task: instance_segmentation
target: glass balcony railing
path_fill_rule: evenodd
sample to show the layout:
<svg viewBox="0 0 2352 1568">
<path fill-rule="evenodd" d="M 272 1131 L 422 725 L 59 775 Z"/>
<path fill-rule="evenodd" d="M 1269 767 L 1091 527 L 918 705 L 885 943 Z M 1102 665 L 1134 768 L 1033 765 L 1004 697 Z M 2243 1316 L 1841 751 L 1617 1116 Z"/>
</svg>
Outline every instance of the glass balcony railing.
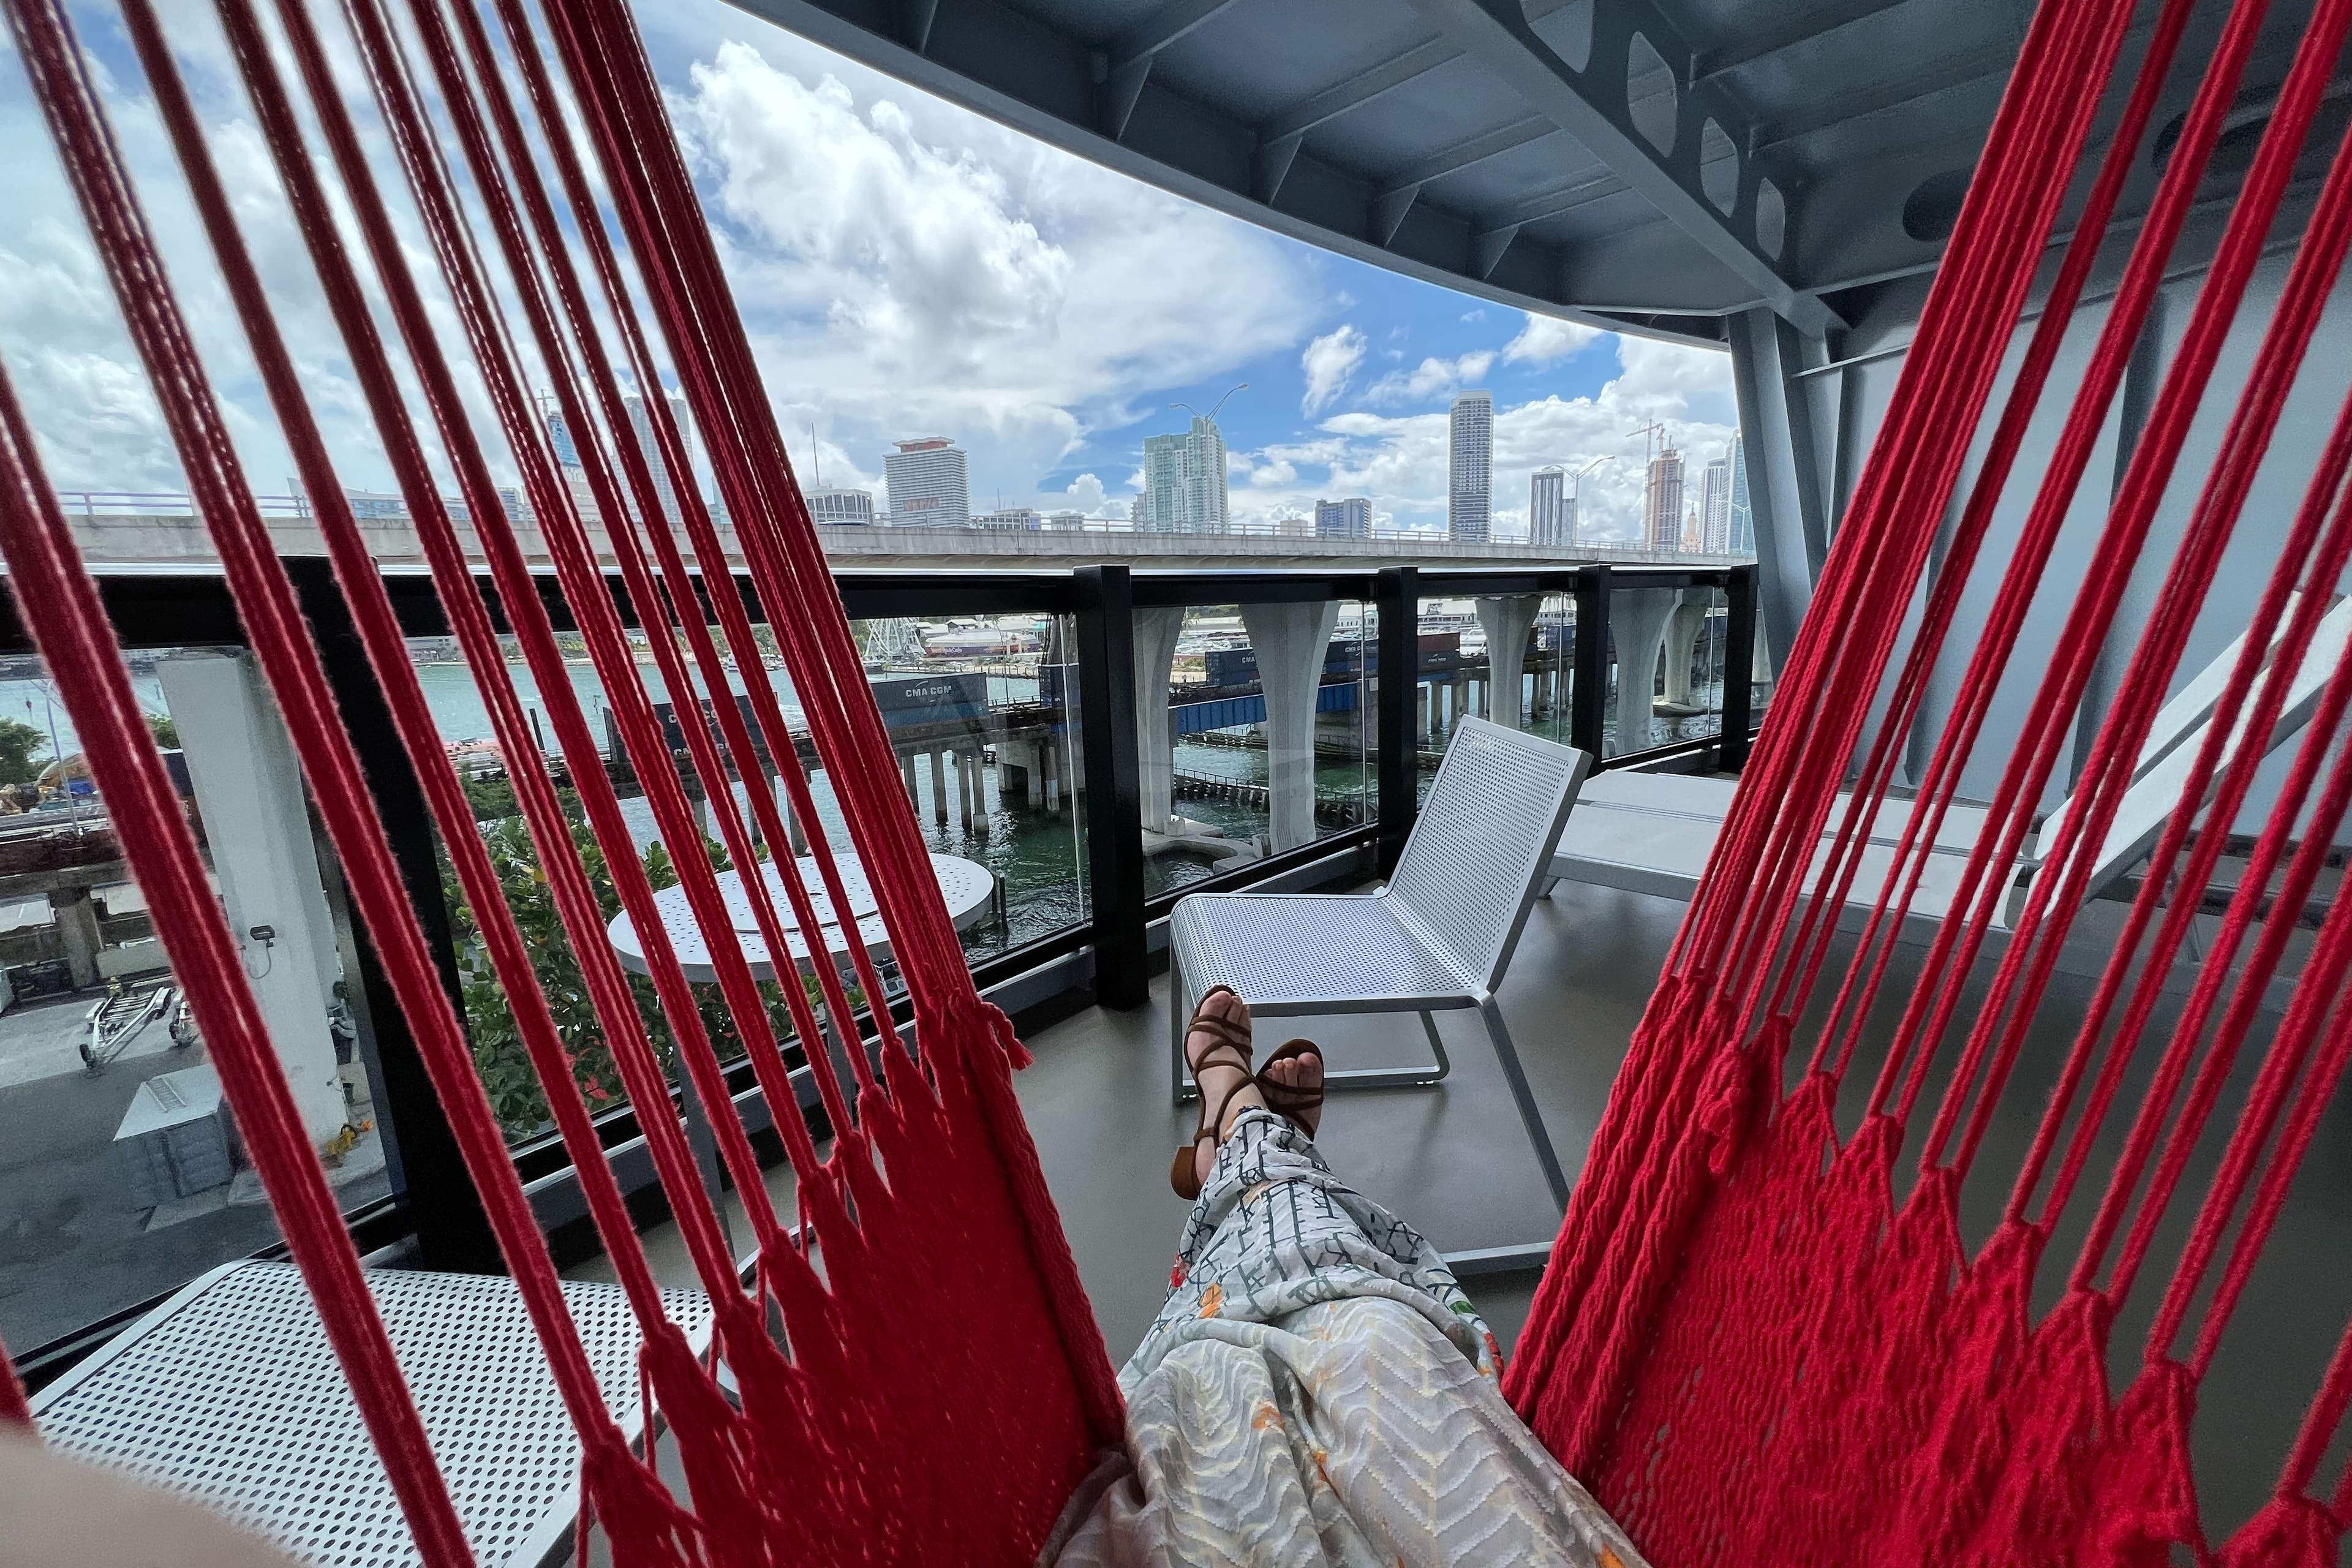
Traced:
<svg viewBox="0 0 2352 1568">
<path fill-rule="evenodd" d="M 1109 1005 L 1133 1005 L 1146 995 L 1150 925 L 1190 889 L 1370 877 L 1402 841 L 1452 733 L 1473 713 L 1595 752 L 1605 767 L 1691 753 L 1698 763 L 1737 766 L 1766 687 L 1755 655 L 1754 568 L 1580 566 L 1531 571 L 1132 572 L 1113 564 L 1060 572 L 839 575 L 870 685 L 923 841 L 964 890 L 950 904 L 977 981 L 1031 1000 L 1077 988 Z M 15 1240 L 0 1256 L 0 1332 L 34 1373 L 212 1265 L 273 1247 L 278 1235 L 207 1078 L 209 1068 L 46 674 L 10 620 L 0 632 L 0 1213 Z M 443 1118 L 309 805 L 289 741 L 218 578 L 109 576 L 116 627 L 284 1050 L 317 1092 L 309 1108 L 355 1232 L 371 1247 L 409 1237 L 435 1267 L 496 1267 Z M 634 856 L 657 887 L 677 874 L 646 792 L 651 768 L 674 767 L 704 821 L 702 853 L 724 856 L 681 727 L 743 691 L 667 691 L 640 626 L 638 671 L 670 742 L 667 759 L 629 755 L 584 648 L 564 672 L 599 746 L 593 757 L 560 757 L 544 693 L 511 650 L 502 670 L 473 670 L 455 649 L 431 584 L 394 571 L 385 580 L 411 633 L 410 658 L 604 1133 L 617 1155 L 637 1131 L 551 897 L 481 694 L 484 677 L 513 684 L 561 792 L 593 766 L 614 784 Z M 355 653 L 328 665 L 427 933 L 462 1004 L 478 1068 L 551 1236 L 565 1236 L 577 1194 L 468 909 L 386 722 L 373 674 Z M 846 847 L 845 825 L 783 669 L 765 659 L 814 799 L 813 822 L 785 829 Z M 695 1000 L 749 1121 L 782 1112 L 764 1105 L 719 987 L 702 984 Z M 772 963 L 761 993 L 799 1086 L 809 1072 Z M 905 1005 L 885 937 L 869 945 L 882 994 L 854 994 L 851 1010 Z M 623 912 L 610 871 L 583 825 L 575 837 L 609 923 Z M 671 1025 L 641 966 L 632 983 L 658 1053 L 672 1053 Z M 761 741 L 755 767 L 723 780 L 741 805 L 780 784 Z M 298 562 L 314 622 L 341 607 L 327 574 Z"/>
</svg>

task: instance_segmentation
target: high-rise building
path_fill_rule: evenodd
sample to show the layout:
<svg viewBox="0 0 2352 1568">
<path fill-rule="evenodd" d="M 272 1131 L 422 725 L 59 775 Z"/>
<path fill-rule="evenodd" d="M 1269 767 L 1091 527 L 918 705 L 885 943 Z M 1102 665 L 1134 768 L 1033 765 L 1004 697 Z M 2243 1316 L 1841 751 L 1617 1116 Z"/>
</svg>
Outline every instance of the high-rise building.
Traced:
<svg viewBox="0 0 2352 1568">
<path fill-rule="evenodd" d="M 1643 546 L 1654 551 L 1673 552 L 1678 548 L 1684 516 L 1684 459 L 1679 450 L 1670 446 L 1659 451 L 1649 463 L 1645 489 Z"/>
<path fill-rule="evenodd" d="M 1463 393 L 1454 399 L 1451 410 L 1449 476 L 1449 537 L 1455 542 L 1486 542 L 1491 538 L 1493 403 L 1491 392 L 1480 390 Z"/>
<path fill-rule="evenodd" d="M 1704 540 L 1703 525 L 1698 504 L 1693 501 L 1686 510 L 1685 522 L 1680 534 L 1680 548 L 1686 552 L 1696 553 L 1702 550 Z"/>
<path fill-rule="evenodd" d="M 1698 506 L 1701 522 L 1699 549 L 1707 554 L 1725 554 L 1728 548 L 1730 505 L 1730 458 L 1728 453 L 1710 460 L 1703 468 Z"/>
<path fill-rule="evenodd" d="M 1145 486 L 1135 514 L 1139 531 L 1222 534 L 1229 530 L 1229 489 L 1225 447 L 1219 426 L 1208 417 L 1194 416 L 1188 433 L 1150 437 L 1145 441 Z"/>
<path fill-rule="evenodd" d="M 860 489 L 835 487 L 819 487 L 803 492 L 814 521 L 821 526 L 872 526 L 876 521 L 872 493 Z"/>
<path fill-rule="evenodd" d="M 1532 545 L 1559 546 L 1572 542 L 1568 524 L 1570 515 L 1565 471 L 1556 466 L 1536 470 L 1530 480 L 1529 539 Z"/>
<path fill-rule="evenodd" d="M 897 442 L 898 450 L 885 456 L 885 476 L 893 523 L 900 526 L 965 527 L 971 523 L 967 455 L 947 437 L 925 437 Z"/>
<path fill-rule="evenodd" d="M 1368 498 L 1348 498 L 1338 500 L 1318 500 L 1314 521 L 1314 532 L 1317 537 L 1366 539 L 1370 534 L 1370 504 Z"/>
<path fill-rule="evenodd" d="M 583 466 L 575 438 L 563 414 L 558 409 L 547 405 L 543 400 L 543 415 L 555 457 L 560 467 L 567 468 L 578 468 Z"/>
<path fill-rule="evenodd" d="M 598 521 L 600 512 L 586 484 L 579 437 L 551 397 L 541 397 L 544 420 L 552 450 L 584 521 Z M 663 461 L 646 399 L 634 394 L 623 399 L 631 435 L 646 462 L 665 515 L 673 521 L 682 521 L 677 494 L 667 464 Z M 694 431 L 688 405 L 682 397 L 672 394 L 666 398 L 672 420 L 681 438 L 689 471 L 693 464 Z M 627 494 L 627 479 L 616 468 L 612 477 Z"/>
<path fill-rule="evenodd" d="M 633 395 L 624 400 L 632 431 L 645 459 L 666 517 L 675 522 L 683 521 L 677 493 L 667 464 L 663 461 L 646 399 Z M 683 448 L 689 477 L 693 468 L 694 430 L 684 397 L 673 395 L 665 399 Z"/>
<path fill-rule="evenodd" d="M 1744 434 L 1736 432 L 1728 455 L 1729 480 L 1726 550 L 1730 554 L 1753 554 L 1757 551 L 1748 482 L 1744 458 Z"/>
</svg>

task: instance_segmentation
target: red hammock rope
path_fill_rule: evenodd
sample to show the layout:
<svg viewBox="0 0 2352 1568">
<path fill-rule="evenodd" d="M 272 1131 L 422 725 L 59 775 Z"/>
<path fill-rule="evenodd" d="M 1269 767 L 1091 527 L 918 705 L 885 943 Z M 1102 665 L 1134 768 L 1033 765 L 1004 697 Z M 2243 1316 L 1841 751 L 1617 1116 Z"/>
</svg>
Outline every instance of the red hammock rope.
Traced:
<svg viewBox="0 0 2352 1568">
<path fill-rule="evenodd" d="M 2198 71 L 2188 109 L 2064 410 L 2043 408 L 2075 317 L 2179 58 L 2195 0 L 2162 0 L 2136 60 L 2130 0 L 2049 0 L 2035 10 L 1977 176 L 1785 669 L 1771 715 L 1637 1034 L 1506 1382 L 1507 1394 L 1664 1568 L 1783 1560 L 1847 1563 L 2166 1563 L 2176 1548 L 2235 1568 L 2317 1568 L 2336 1561 L 2352 1473 L 2319 1493 L 2352 1409 L 2352 1327 L 2314 1389 L 2270 1502 L 2217 1549 L 2207 1542 L 2189 1454 L 2200 1390 L 2352 1058 L 2352 900 L 2337 898 L 2296 957 L 2301 919 L 2352 809 L 2352 660 L 2321 690 L 2176 1017 L 2169 981 L 2352 555 L 2352 395 L 2315 455 L 2272 449 L 2352 244 L 2352 136 L 2335 152 L 2050 850 L 2020 890 L 2018 860 L 2214 382 L 2351 29 L 2352 0 L 2317 0 L 2078 584 L 2050 580 L 2126 368 L 2155 309 L 2269 15 L 2239 0 Z M 758 1245 L 747 1289 L 677 1117 L 641 1115 L 740 1405 L 667 1316 L 590 1107 L 409 658 L 153 0 L 121 0 L 121 16 L 396 728 L 646 1345 L 646 1394 L 678 1437 L 690 1505 L 627 1448 L 601 1394 L 61 0 L 0 2 L 331 842 L 583 1445 L 583 1507 L 617 1563 L 1027 1563 L 1096 1452 L 1120 1440 L 1119 1394 L 1012 1091 L 1027 1058 L 976 994 L 626 0 L 341 0 L 341 32 L 302 0 L 214 0 L 230 57 L 479 689 L 519 805 L 623 1086 L 641 1109 L 673 1089 L 603 915 L 572 810 L 642 939 L 683 1082 L 714 1127 Z M 83 737 L 128 858 L 426 1563 L 471 1560 L 90 579 L 0 374 L 0 545 L 12 591 Z M 1972 1251 L 1959 1194 L 2017 1097 L 2029 1038 L 2260 469 L 2311 464 L 2229 672 L 1989 1237 Z M 730 921 L 597 550 L 530 388 L 550 387 L 727 858 L 744 877 L 754 924 L 772 953 L 831 916 L 846 944 L 782 991 L 785 1033 L 739 949 L 715 944 L 719 992 L 795 1183 L 793 1214 L 771 1196 L 499 491 L 493 463 L 511 463 L 681 887 L 705 929 Z M 2063 620 L 1959 878 L 1923 956 L 1897 958 L 2030 623 L 2055 602 Z M 828 842 L 786 701 L 796 706 L 906 974 L 913 1027 L 871 1003 L 886 994 Z M 1958 665 L 1889 858 L 1880 826 L 1942 668 Z M 2057 416 L 2052 456 L 1997 563 L 1992 538 L 2037 418 Z M 572 795 L 559 788 L 509 673 L 493 594 L 566 763 Z M 726 526 L 703 503 L 666 386 L 690 404 L 722 496 Z M 2130 1384 L 2107 1381 L 2117 1322 L 2150 1321 Z M 829 1150 L 796 1114 L 795 1055 L 821 1096 Z M 440 494 L 435 452 L 454 474 L 479 561 Z M 29 1424 L 21 1384 L 0 1376 L 0 1423 Z M 2104 100 L 2120 100 L 2105 146 L 2078 183 Z M 2046 289 L 2036 290 L 2050 237 L 2075 216 Z M 374 120 L 335 75 L 345 45 Z M 788 687 L 772 678 L 758 628 L 772 634 Z M 2065 1257 L 2053 1246 L 2076 1213 L 2085 1234 Z"/>
</svg>

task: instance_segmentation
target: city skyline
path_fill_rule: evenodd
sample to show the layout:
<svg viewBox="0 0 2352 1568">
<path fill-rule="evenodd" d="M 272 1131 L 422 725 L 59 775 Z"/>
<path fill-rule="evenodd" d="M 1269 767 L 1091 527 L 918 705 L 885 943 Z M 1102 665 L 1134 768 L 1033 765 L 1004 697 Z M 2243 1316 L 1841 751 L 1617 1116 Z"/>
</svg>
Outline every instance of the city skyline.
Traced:
<svg viewBox="0 0 2352 1568">
<path fill-rule="evenodd" d="M 1171 400 L 1206 410 L 1239 379 L 1254 389 L 1217 416 L 1226 452 L 1228 527 L 1263 532 L 1332 497 L 1370 497 L 1379 531 L 1439 532 L 1446 526 L 1450 400 L 1465 386 L 1494 394 L 1491 536 L 1525 539 L 1529 474 L 1572 453 L 1605 451 L 1626 426 L 1657 419 L 1691 453 L 1720 449 L 1736 422 L 1727 355 L 1520 310 L 1328 252 L 1131 181 L 709 0 L 678 0 L 646 15 L 646 37 L 796 472 L 814 488 L 866 491 L 884 513 L 884 454 L 905 434 L 952 433 L 966 454 L 971 492 L 1039 510 L 1113 517 L 1138 491 L 1144 437 L 1165 430 Z M 0 289 L 0 335 L 56 483 L 67 489 L 166 492 L 184 487 L 167 432 L 79 227 L 73 192 L 47 155 L 13 165 L 5 177 L 18 222 L 0 244 L 0 279 L 74 278 L 89 286 L 62 292 Z M 303 296 L 288 325 L 321 350 L 305 362 L 330 454 L 346 488 L 388 494 L 397 488 L 332 329 Z M 242 459 L 253 474 L 285 475 L 295 466 L 257 386 L 232 373 L 220 384 Z M 1642 472 L 1621 462 L 1584 481 L 1580 521 L 1588 542 L 1629 541 L 1641 526 Z M 215 279 L 195 267 L 180 277 L 205 354 L 233 367 L 245 351 Z M 273 265 L 289 231 L 272 181 L 240 165 L 228 172 Z M 236 136 L 251 112 L 233 86 L 200 77 L 191 87 L 207 132 Z M 150 216 L 166 256 L 201 256 L 205 241 L 192 215 L 162 207 Z M 93 35 L 89 46 L 107 70 L 137 74 L 120 38 Z M 0 105 L 35 118 L 20 80 L 0 80 Z M 520 473 L 491 442 L 494 482 L 515 487 Z M 490 429 L 497 416 L 468 382 L 467 414 Z"/>
</svg>

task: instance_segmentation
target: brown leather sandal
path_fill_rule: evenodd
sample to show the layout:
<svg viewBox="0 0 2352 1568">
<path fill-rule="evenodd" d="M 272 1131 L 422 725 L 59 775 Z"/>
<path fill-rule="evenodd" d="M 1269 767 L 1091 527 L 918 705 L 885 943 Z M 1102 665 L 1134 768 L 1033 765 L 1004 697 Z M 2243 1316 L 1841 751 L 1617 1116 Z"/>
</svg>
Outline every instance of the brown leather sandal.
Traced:
<svg viewBox="0 0 2352 1568">
<path fill-rule="evenodd" d="M 1204 1016 L 1202 1008 L 1219 993 L 1238 995 L 1230 986 L 1219 984 L 1203 993 L 1184 1034 L 1187 1044 L 1193 1034 L 1209 1034 L 1215 1042 L 1188 1065 L 1198 1083 L 1200 1071 L 1206 1066 L 1236 1067 L 1243 1075 L 1213 1108 L 1203 1091 L 1201 1114 L 1193 1137 L 1177 1149 L 1171 1169 L 1171 1189 L 1189 1203 L 1197 1199 L 1202 1185 L 1198 1170 L 1197 1152 L 1203 1140 L 1213 1142 L 1221 1132 L 1226 1111 L 1235 1095 L 1255 1083 L 1252 1071 L 1252 1036 L 1245 1021 L 1237 1028 L 1229 1018 Z M 1217 1060 L 1218 1052 L 1230 1052 L 1232 1059 Z"/>
<path fill-rule="evenodd" d="M 1286 1085 L 1269 1077 L 1267 1069 L 1283 1061 L 1312 1057 L 1320 1067 L 1324 1058 L 1318 1044 L 1306 1038 L 1293 1038 L 1276 1050 L 1257 1072 L 1255 1080 L 1268 1110 L 1295 1123 L 1312 1139 L 1319 1123 L 1319 1111 L 1325 1100 L 1325 1085 L 1319 1081 L 1310 1086 Z M 1308 1116 L 1315 1116 L 1314 1124 L 1309 1124 Z"/>
</svg>

